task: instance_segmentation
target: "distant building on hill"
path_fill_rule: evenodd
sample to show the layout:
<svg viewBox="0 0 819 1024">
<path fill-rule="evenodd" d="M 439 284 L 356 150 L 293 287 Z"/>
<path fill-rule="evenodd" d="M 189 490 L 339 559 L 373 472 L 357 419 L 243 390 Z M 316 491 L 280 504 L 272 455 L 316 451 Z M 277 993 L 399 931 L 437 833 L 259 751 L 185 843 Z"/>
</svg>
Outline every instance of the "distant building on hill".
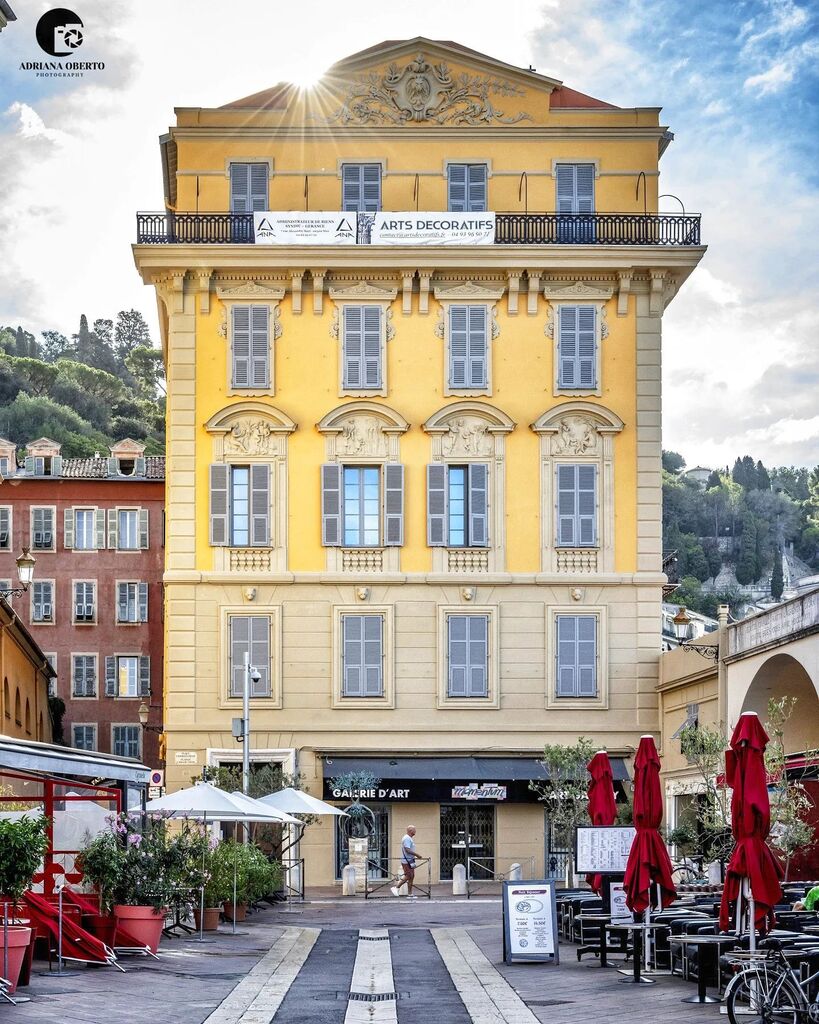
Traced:
<svg viewBox="0 0 819 1024">
<path fill-rule="evenodd" d="M 712 470 L 701 466 L 696 466 L 683 472 L 682 476 L 689 480 L 693 480 L 699 487 L 704 487 L 711 474 Z"/>
</svg>

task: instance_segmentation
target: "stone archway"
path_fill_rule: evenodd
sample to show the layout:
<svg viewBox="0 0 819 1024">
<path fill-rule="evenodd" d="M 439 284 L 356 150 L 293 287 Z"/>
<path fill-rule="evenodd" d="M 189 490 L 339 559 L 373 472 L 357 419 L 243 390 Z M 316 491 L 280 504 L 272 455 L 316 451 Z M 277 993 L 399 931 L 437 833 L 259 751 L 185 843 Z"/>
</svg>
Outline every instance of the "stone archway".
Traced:
<svg viewBox="0 0 819 1024">
<path fill-rule="evenodd" d="M 801 752 L 816 746 L 816 739 L 819 734 L 819 696 L 816 685 L 800 661 L 786 653 L 779 653 L 771 656 L 757 669 L 744 698 L 741 711 L 755 711 L 763 722 L 767 719 L 768 700 L 788 696 L 795 697 L 798 702 L 796 710 L 787 725 L 784 740 L 786 753 Z"/>
</svg>

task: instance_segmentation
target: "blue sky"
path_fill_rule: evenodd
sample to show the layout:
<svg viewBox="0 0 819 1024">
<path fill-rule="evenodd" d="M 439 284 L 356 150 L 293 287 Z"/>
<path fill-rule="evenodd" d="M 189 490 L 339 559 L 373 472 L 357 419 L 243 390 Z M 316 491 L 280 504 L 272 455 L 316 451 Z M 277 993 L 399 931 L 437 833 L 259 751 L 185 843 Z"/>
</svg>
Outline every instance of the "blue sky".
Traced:
<svg viewBox="0 0 819 1024">
<path fill-rule="evenodd" d="M 106 72 L 79 80 L 38 79 L 19 70 L 19 61 L 43 59 L 34 41 L 35 22 L 51 3 L 11 0 L 19 20 L 0 34 L 0 129 L 5 202 L 0 207 L 0 261 L 6 270 L 0 296 L 0 322 L 72 332 L 82 311 L 92 319 L 135 305 L 155 325 L 155 300 L 135 275 L 130 252 L 136 210 L 162 208 L 157 136 L 173 121 L 173 105 L 213 106 L 284 79 L 309 78 L 340 57 L 383 39 L 419 34 L 456 40 L 519 66 L 528 65 L 618 105 L 664 106 L 663 119 L 677 135 L 662 161 L 661 191 L 679 195 L 688 210 L 702 212 L 708 255 L 666 313 L 664 328 L 664 444 L 681 451 L 691 464 L 721 465 L 746 452 L 771 463 L 819 463 L 819 355 L 813 341 L 819 223 L 818 127 L 819 5 L 808 0 L 755 0 L 741 3 L 668 0 L 505 0 L 501 20 L 494 0 L 378 4 L 362 22 L 338 16 L 337 3 L 307 0 L 293 7 L 253 0 L 233 0 L 229 8 L 212 0 L 84 0 L 73 5 L 86 27 L 81 59 L 106 61 Z M 246 51 L 249 27 L 255 40 L 268 40 L 251 61 L 225 56 Z"/>
</svg>

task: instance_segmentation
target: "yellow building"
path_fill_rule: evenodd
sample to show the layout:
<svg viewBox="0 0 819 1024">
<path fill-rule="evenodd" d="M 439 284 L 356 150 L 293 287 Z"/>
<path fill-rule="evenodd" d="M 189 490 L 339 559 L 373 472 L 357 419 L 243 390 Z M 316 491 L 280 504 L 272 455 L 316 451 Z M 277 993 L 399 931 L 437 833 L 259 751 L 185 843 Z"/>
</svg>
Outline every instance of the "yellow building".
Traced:
<svg viewBox="0 0 819 1024">
<path fill-rule="evenodd" d="M 419 849 L 433 857 L 433 876 L 446 878 L 466 851 L 504 863 L 532 857 L 534 871 L 544 871 L 544 813 L 528 788 L 543 744 L 589 735 L 622 759 L 657 722 L 661 587 L 660 394 L 662 312 L 702 256 L 698 216 L 657 215 L 658 160 L 672 138 L 655 108 L 621 109 L 456 44 L 415 39 L 378 45 L 337 63 L 310 91 L 283 84 L 215 109 L 182 108 L 161 145 L 167 212 L 139 215 L 136 267 L 157 292 L 168 380 L 165 722 L 168 786 L 184 785 L 205 766 L 239 759 L 230 719 L 240 715 L 245 653 L 258 671 L 251 698 L 253 759 L 281 763 L 315 793 L 345 799 L 331 781 L 366 769 L 380 782 L 363 796 L 374 814 L 373 857 L 393 857 L 408 819 L 419 828 Z M 346 854 L 328 825 L 315 825 L 303 845 L 309 883 L 332 882 Z"/>
<path fill-rule="evenodd" d="M 8 737 L 48 742 L 52 742 L 52 729 L 48 703 L 49 680 L 56 676 L 48 660 L 6 599 L 0 597 L 0 676 L 2 680 L 2 693 L 0 697 L 0 734 Z"/>
</svg>

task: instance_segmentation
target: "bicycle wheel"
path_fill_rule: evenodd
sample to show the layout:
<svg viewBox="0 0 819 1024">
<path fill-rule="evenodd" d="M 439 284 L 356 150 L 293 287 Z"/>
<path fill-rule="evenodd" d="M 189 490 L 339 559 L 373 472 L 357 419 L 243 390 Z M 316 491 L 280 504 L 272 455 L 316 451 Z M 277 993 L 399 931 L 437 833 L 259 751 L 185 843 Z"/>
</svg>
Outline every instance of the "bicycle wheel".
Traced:
<svg viewBox="0 0 819 1024">
<path fill-rule="evenodd" d="M 727 998 L 727 1011 L 731 1024 L 799 1024 L 804 1006 L 804 1000 L 801 991 L 791 978 L 782 971 L 763 963 L 745 970 L 732 981 Z"/>
</svg>

